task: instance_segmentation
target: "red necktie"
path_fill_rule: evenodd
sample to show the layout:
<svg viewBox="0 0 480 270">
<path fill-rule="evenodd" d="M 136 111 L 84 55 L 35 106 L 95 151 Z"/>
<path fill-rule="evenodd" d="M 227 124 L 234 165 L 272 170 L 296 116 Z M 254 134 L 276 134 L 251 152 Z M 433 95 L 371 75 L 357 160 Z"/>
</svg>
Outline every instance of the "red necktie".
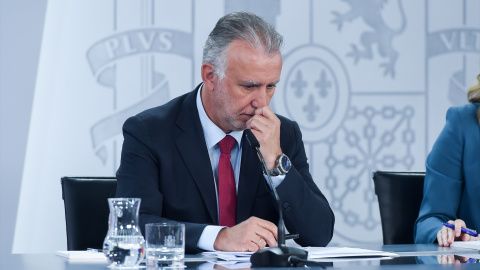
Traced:
<svg viewBox="0 0 480 270">
<path fill-rule="evenodd" d="M 219 160 L 218 168 L 219 188 L 218 192 L 219 208 L 219 225 L 224 226 L 231 227 L 235 225 L 236 209 L 236 188 L 233 168 L 230 160 L 231 156 L 230 154 L 232 149 L 235 144 L 235 140 L 232 136 L 228 135 L 218 143 L 221 154 Z"/>
</svg>

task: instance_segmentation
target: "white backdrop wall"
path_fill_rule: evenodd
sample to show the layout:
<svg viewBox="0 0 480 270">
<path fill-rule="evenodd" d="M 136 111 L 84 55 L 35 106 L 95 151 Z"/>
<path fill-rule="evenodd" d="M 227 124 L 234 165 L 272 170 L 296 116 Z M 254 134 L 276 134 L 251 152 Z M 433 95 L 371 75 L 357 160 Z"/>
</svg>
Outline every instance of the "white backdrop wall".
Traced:
<svg viewBox="0 0 480 270">
<path fill-rule="evenodd" d="M 423 171 L 425 159 L 444 123 L 446 108 L 466 103 L 466 91 L 480 71 L 480 0 L 370 0 L 360 1 L 304 0 L 300 1 L 262 0 L 218 0 L 200 1 L 132 0 L 76 1 L 50 0 L 47 5 L 22 177 L 19 193 L 16 220 L 9 220 L 14 224 L 13 253 L 54 251 L 66 248 L 64 213 L 59 177 L 66 175 L 113 175 L 118 167 L 122 141 L 121 126 L 126 118 L 150 107 L 156 106 L 191 90 L 201 81 L 200 74 L 202 45 L 218 18 L 231 11 L 242 10 L 252 11 L 268 19 L 285 36 L 284 63 L 280 84 L 270 105 L 276 112 L 297 121 L 301 127 L 313 177 L 331 204 L 336 216 L 335 235 L 330 245 L 346 245 L 360 243 L 381 243 L 381 225 L 371 174 L 374 170 Z"/>
<path fill-rule="evenodd" d="M 0 240 L 0 262 L 4 254 L 11 253 L 14 230 L 25 154 L 35 81 L 46 9 L 46 0 L 38 0 L 34 1 L 24 0 L 13 1 L 7 0 L 0 0 Z"/>
</svg>

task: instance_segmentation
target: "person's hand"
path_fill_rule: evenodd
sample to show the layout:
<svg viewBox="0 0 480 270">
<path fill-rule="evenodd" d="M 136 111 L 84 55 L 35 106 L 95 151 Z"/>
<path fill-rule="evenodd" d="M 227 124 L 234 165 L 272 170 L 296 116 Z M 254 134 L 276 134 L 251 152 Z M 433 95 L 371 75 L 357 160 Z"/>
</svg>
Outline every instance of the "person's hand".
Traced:
<svg viewBox="0 0 480 270">
<path fill-rule="evenodd" d="M 454 255 L 450 254 L 448 255 L 439 255 L 437 256 L 437 260 L 439 264 L 450 264 L 457 263 L 457 261 L 455 261 Z M 459 260 L 458 263 L 460 263 Z"/>
<path fill-rule="evenodd" d="M 216 263 L 215 265 L 214 263 L 213 269 L 220 270 L 230 270 L 233 269 L 226 266 L 220 265 Z M 243 267 L 239 268 L 235 268 L 235 270 L 251 270 L 251 268 L 249 267 Z M 210 262 L 205 263 L 208 264 L 210 268 L 211 266 Z M 202 265 L 199 268 L 197 265 L 197 269 L 201 269 Z"/>
<path fill-rule="evenodd" d="M 465 263 L 469 258 L 463 256 L 459 256 L 450 254 L 448 255 L 439 255 L 437 256 L 437 260 L 439 264 L 456 264 Z"/>
<path fill-rule="evenodd" d="M 250 217 L 250 218 L 241 223 L 229 228 L 225 228 L 220 231 L 214 243 L 214 249 L 222 251 L 251 251 L 255 252 L 264 248 L 267 244 L 271 247 L 276 246 L 277 232 L 277 226 L 271 222 L 255 217 Z"/>
<path fill-rule="evenodd" d="M 458 219 L 454 221 L 449 219 L 448 223 L 452 224 L 455 226 L 455 230 L 448 228 L 444 226 L 437 232 L 437 240 L 440 246 L 449 246 L 455 241 L 476 241 L 480 239 L 478 237 L 474 237 L 466 233 L 461 233 L 461 228 L 466 228 L 466 225 L 464 221 L 460 219 Z"/>
<path fill-rule="evenodd" d="M 265 160 L 268 169 L 270 170 L 274 168 L 277 157 L 283 153 L 280 147 L 280 127 L 281 123 L 277 116 L 273 112 L 269 107 L 265 106 L 257 109 L 254 116 L 248 120 L 246 124 L 248 129 L 250 129 L 255 136 L 259 142 L 260 146 L 260 150 Z"/>
</svg>

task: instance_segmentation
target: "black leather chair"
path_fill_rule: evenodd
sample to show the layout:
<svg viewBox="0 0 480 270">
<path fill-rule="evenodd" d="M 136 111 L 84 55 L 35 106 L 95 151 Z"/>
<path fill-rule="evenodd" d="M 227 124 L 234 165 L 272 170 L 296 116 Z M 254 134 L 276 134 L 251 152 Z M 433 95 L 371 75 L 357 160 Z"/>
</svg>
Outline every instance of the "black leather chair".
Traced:
<svg viewBox="0 0 480 270">
<path fill-rule="evenodd" d="M 102 249 L 104 239 L 108 230 L 108 224 L 109 208 L 107 199 L 115 197 L 117 182 L 115 177 L 61 177 L 62 193 L 62 197 L 64 201 L 66 225 L 67 237 L 67 250 L 85 250 L 88 248 Z"/>
<path fill-rule="evenodd" d="M 384 244 L 414 244 L 413 230 L 415 221 L 417 219 L 420 207 L 423 197 L 423 187 L 425 172 L 398 172 L 378 171 L 373 173 L 373 178 L 375 189 L 375 193 L 378 198 L 381 219 Z"/>
</svg>

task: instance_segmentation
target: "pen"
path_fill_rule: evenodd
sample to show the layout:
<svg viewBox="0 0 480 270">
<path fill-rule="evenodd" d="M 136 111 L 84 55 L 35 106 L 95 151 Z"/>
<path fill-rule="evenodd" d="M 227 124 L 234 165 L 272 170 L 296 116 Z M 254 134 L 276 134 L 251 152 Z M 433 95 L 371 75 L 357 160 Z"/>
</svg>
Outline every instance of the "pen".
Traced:
<svg viewBox="0 0 480 270">
<path fill-rule="evenodd" d="M 466 233 L 472 236 L 477 237 L 478 237 L 478 235 L 476 231 L 474 230 L 469 229 L 465 228 L 461 228 L 461 231 L 464 233 Z M 443 225 L 449 228 L 454 229 L 455 229 L 455 226 L 453 224 L 447 223 L 443 223 Z"/>
<path fill-rule="evenodd" d="M 470 258 L 469 260 L 464 263 L 476 263 L 476 259 L 474 258 Z"/>
</svg>

